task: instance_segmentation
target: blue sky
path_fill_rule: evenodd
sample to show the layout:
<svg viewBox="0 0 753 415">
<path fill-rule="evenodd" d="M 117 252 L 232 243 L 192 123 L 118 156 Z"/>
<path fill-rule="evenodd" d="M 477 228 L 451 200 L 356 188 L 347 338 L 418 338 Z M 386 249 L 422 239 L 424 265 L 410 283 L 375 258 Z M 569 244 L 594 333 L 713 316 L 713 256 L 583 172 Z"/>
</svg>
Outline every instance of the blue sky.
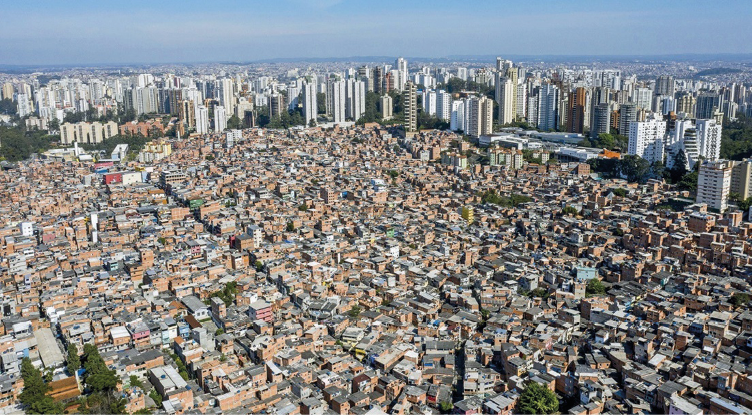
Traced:
<svg viewBox="0 0 753 415">
<path fill-rule="evenodd" d="M 158 0 L 145 1 L 35 0 L 24 1 L 0 0 L 3 17 L 0 27 L 0 64 L 56 64 L 251 61 L 261 59 L 303 57 L 398 56 L 442 57 L 452 55 L 645 55 L 688 53 L 751 53 L 751 0 L 699 1 L 598 0 L 590 1 L 520 0 L 516 1 L 490 0 L 418 1 L 396 0 L 240 0 L 236 1 Z"/>
</svg>

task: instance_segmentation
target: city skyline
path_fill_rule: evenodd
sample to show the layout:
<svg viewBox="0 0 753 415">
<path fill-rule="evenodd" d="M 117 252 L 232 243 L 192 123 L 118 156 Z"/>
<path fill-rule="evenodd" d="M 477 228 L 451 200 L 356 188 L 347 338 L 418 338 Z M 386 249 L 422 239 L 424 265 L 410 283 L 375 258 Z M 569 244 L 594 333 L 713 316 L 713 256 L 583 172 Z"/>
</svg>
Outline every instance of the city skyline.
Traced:
<svg viewBox="0 0 753 415">
<path fill-rule="evenodd" d="M 507 4 L 496 13 L 478 13 L 500 6 L 488 1 L 459 4 L 448 2 L 418 2 L 407 6 L 389 0 L 363 7 L 361 2 L 331 0 L 315 1 L 289 0 L 270 5 L 228 2 L 203 11 L 196 2 L 154 4 L 140 1 L 132 2 L 126 7 L 85 1 L 75 10 L 68 5 L 52 2 L 9 4 L 6 9 L 10 17 L 0 29 L 0 54 L 5 65 L 69 65 L 212 62 L 332 58 L 367 56 L 411 56 L 444 57 L 461 55 L 592 56 L 640 56 L 691 54 L 749 54 L 751 41 L 751 3 L 736 2 L 724 3 L 698 14 L 700 2 L 689 2 L 680 7 L 643 1 L 618 4 L 585 1 L 567 4 L 567 9 L 555 9 L 559 3 L 538 0 L 534 6 Z M 697 30 L 700 25 L 714 30 Z"/>
</svg>

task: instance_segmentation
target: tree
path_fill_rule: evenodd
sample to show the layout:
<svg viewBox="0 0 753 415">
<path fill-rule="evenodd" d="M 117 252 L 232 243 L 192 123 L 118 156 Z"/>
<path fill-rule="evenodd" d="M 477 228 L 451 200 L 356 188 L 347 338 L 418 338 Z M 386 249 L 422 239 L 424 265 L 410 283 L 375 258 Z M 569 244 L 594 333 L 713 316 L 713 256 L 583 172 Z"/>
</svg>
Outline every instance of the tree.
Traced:
<svg viewBox="0 0 753 415">
<path fill-rule="evenodd" d="M 302 204 L 298 206 L 298 210 L 304 212 L 306 212 L 308 210 L 308 206 L 306 204 Z"/>
<path fill-rule="evenodd" d="M 354 305 L 349 311 L 348 313 L 350 317 L 355 319 L 356 318 L 360 315 L 361 309 L 358 305 Z"/>
<path fill-rule="evenodd" d="M 255 260 L 254 266 L 257 271 L 257 272 L 261 272 L 263 269 L 263 264 L 261 261 L 257 260 L 256 262 Z"/>
<path fill-rule="evenodd" d="M 672 168 L 668 170 L 670 182 L 675 183 L 679 182 L 687 173 L 687 160 L 686 153 L 682 149 L 673 155 L 673 164 Z"/>
<path fill-rule="evenodd" d="M 21 376 L 24 381 L 24 388 L 19 397 L 20 402 L 25 405 L 30 405 L 37 399 L 43 396 L 49 390 L 49 386 L 44 383 L 41 373 L 32 363 L 28 357 L 22 358 L 21 371 Z"/>
<path fill-rule="evenodd" d="M 241 119 L 236 115 L 234 114 L 228 119 L 226 124 L 228 129 L 241 129 L 243 125 Z"/>
<path fill-rule="evenodd" d="M 536 382 L 530 382 L 522 392 L 516 408 L 516 413 L 525 414 L 555 414 L 559 409 L 559 403 L 556 394 L 544 386 Z"/>
<path fill-rule="evenodd" d="M 129 384 L 133 387 L 138 387 L 142 389 L 144 389 L 143 383 L 142 382 L 137 375 L 130 375 L 129 380 Z"/>
<path fill-rule="evenodd" d="M 114 390 L 120 382 L 114 371 L 109 369 L 100 355 L 96 347 L 90 344 L 86 344 L 84 350 L 83 367 L 87 370 L 84 374 L 84 383 L 96 392 L 110 392 Z"/>
<path fill-rule="evenodd" d="M 574 216 L 578 214 L 578 210 L 575 207 L 571 206 L 567 206 L 562 209 L 562 213 L 565 215 L 572 216 Z"/>
<path fill-rule="evenodd" d="M 288 222 L 286 227 L 286 231 L 289 232 L 293 232 L 295 230 L 295 226 L 294 226 L 293 222 Z"/>
<path fill-rule="evenodd" d="M 73 376 L 77 370 L 81 367 L 81 363 L 77 348 L 74 343 L 69 343 L 67 350 L 67 357 L 66 366 L 69 374 Z"/>
<path fill-rule="evenodd" d="M 738 292 L 733 294 L 730 299 L 730 303 L 736 308 L 746 305 L 751 305 L 751 295 L 748 293 Z"/>
<path fill-rule="evenodd" d="M 149 394 L 148 396 L 155 402 L 155 406 L 159 408 L 160 407 L 162 406 L 162 400 L 163 402 L 162 396 L 155 390 L 157 389 L 152 389 Z"/>
<path fill-rule="evenodd" d="M 617 188 L 619 189 L 614 189 L 612 192 L 615 196 L 622 197 L 624 198 L 628 193 L 626 189 L 622 188 Z"/>
<path fill-rule="evenodd" d="M 586 288 L 586 292 L 587 296 L 605 295 L 606 289 L 600 280 L 596 278 L 591 278 L 587 284 Z"/>
<path fill-rule="evenodd" d="M 447 401 L 443 401 L 439 403 L 439 408 L 442 414 L 448 414 L 453 410 L 454 406 L 451 402 Z M 453 78 L 456 79 L 458 78 Z"/>
<path fill-rule="evenodd" d="M 14 101 L 9 98 L 3 98 L 0 102 L 0 113 L 8 115 L 13 115 L 17 114 L 17 105 Z"/>
</svg>

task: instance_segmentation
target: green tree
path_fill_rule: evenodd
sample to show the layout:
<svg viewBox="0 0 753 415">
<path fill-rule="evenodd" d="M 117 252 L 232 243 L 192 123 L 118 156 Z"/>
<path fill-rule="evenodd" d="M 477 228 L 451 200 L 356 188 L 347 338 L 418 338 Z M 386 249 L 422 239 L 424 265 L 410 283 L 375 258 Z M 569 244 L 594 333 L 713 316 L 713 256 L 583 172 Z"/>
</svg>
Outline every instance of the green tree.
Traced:
<svg viewBox="0 0 753 415">
<path fill-rule="evenodd" d="M 143 391 L 144 387 L 143 382 L 141 381 L 137 375 L 130 375 L 129 380 L 129 384 L 133 387 L 137 387 L 142 389 Z"/>
<path fill-rule="evenodd" d="M 243 127 L 242 120 L 236 115 L 234 114 L 228 119 L 226 124 L 228 129 L 240 129 Z"/>
<path fill-rule="evenodd" d="M 44 396 L 47 391 L 49 391 L 49 386 L 45 383 L 41 374 L 40 370 L 33 366 L 31 361 L 28 357 L 22 358 L 21 371 L 21 376 L 24 381 L 24 388 L 19 397 L 20 402 L 25 405 L 31 405 L 36 400 Z"/>
<path fill-rule="evenodd" d="M 730 297 L 730 303 L 736 308 L 743 306 L 749 306 L 751 303 L 751 297 L 750 293 L 737 292 Z"/>
<path fill-rule="evenodd" d="M 162 400 L 163 402 L 162 396 L 155 390 L 157 389 L 152 389 L 149 393 L 149 397 L 155 402 L 155 406 L 159 408 L 163 407 L 162 406 Z"/>
<path fill-rule="evenodd" d="M 614 189 L 612 192 L 615 196 L 622 197 L 624 198 L 628 193 L 626 189 L 622 188 L 616 188 L 618 189 Z"/>
<path fill-rule="evenodd" d="M 447 401 L 443 401 L 439 403 L 439 408 L 441 413 L 446 414 L 448 414 L 453 410 L 454 406 L 451 402 Z M 456 79 L 458 78 L 453 78 Z"/>
<path fill-rule="evenodd" d="M 87 370 L 84 374 L 84 383 L 96 392 L 104 392 L 108 393 L 114 390 L 120 381 L 116 375 L 114 370 L 109 369 L 100 355 L 96 346 L 87 343 L 84 348 L 83 363 L 83 367 Z"/>
<path fill-rule="evenodd" d="M 578 210 L 575 207 L 571 206 L 568 205 L 562 209 L 562 214 L 570 216 L 574 216 L 578 214 Z"/>
<path fill-rule="evenodd" d="M 604 295 L 606 292 L 606 288 L 600 280 L 596 278 L 591 278 L 587 284 L 586 288 L 586 292 L 587 296 Z"/>
<path fill-rule="evenodd" d="M 77 346 L 73 343 L 69 343 L 67 349 L 67 357 L 66 366 L 69 374 L 73 376 L 77 370 L 81 367 L 81 363 L 80 358 L 78 354 Z"/>
<path fill-rule="evenodd" d="M 295 230 L 295 226 L 294 226 L 293 222 L 288 222 L 286 227 L 286 231 L 289 232 L 293 232 Z"/>
<path fill-rule="evenodd" d="M 559 404 L 558 399 L 555 393 L 551 391 L 546 387 L 536 382 L 530 382 L 522 392 L 516 408 L 516 413 L 523 414 L 554 414 L 558 412 L 559 408 Z"/>
<path fill-rule="evenodd" d="M 349 311 L 348 313 L 351 318 L 358 318 L 361 312 L 361 308 L 357 305 L 354 305 Z"/>
<path fill-rule="evenodd" d="M 12 100 L 8 98 L 3 98 L 0 102 L 0 113 L 8 115 L 13 115 L 17 114 L 17 104 Z"/>
</svg>

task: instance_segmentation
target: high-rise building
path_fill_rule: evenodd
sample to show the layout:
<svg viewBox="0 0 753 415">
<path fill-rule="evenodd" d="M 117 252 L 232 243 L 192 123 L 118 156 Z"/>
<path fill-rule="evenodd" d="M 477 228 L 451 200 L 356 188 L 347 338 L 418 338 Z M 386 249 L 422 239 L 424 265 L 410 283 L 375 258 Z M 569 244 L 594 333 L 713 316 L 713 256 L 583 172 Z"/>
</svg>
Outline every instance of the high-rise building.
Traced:
<svg viewBox="0 0 753 415">
<path fill-rule="evenodd" d="M 538 105 L 538 128 L 545 131 L 558 129 L 558 115 L 557 113 L 559 97 L 559 90 L 554 84 L 544 84 L 539 88 Z"/>
<path fill-rule="evenodd" d="M 402 96 L 403 101 L 404 121 L 404 127 L 406 132 L 412 132 L 417 131 L 418 126 L 417 123 L 417 99 L 416 95 L 417 91 L 416 85 L 409 81 L 405 85 Z"/>
<path fill-rule="evenodd" d="M 180 102 L 178 109 L 178 114 L 179 120 L 183 123 L 189 128 L 194 128 L 196 119 L 194 102 L 191 100 L 184 100 Z"/>
<path fill-rule="evenodd" d="M 227 127 L 227 120 L 226 111 L 223 106 L 216 106 L 214 109 L 214 132 L 220 132 L 224 131 Z"/>
<path fill-rule="evenodd" d="M 340 123 L 345 121 L 345 104 L 346 100 L 345 91 L 345 81 L 340 80 L 334 81 L 330 80 L 328 84 L 327 97 L 327 101 L 329 105 L 328 112 L 332 117 L 334 123 Z"/>
<path fill-rule="evenodd" d="M 721 144 L 722 126 L 712 119 L 698 119 L 696 122 L 696 132 L 698 140 L 698 145 L 699 155 L 703 157 L 707 160 L 717 160 L 720 155 Z"/>
<path fill-rule="evenodd" d="M 312 121 L 316 122 L 318 110 L 317 103 L 317 99 L 316 84 L 312 83 L 306 83 L 303 87 L 303 113 L 306 125 L 310 125 Z"/>
<path fill-rule="evenodd" d="M 609 104 L 605 103 L 601 103 L 596 106 L 594 110 L 594 114 L 590 132 L 591 137 L 597 138 L 601 134 L 606 134 L 610 132 L 610 109 Z"/>
<path fill-rule="evenodd" d="M 716 161 L 704 161 L 699 170 L 696 203 L 705 203 L 708 207 L 720 212 L 724 212 L 727 208 L 733 167 L 731 162 L 726 160 L 720 160 Z"/>
<path fill-rule="evenodd" d="M 3 84 L 2 89 L 2 99 L 5 99 L 14 100 L 14 88 L 12 83 L 8 82 L 7 82 Z"/>
<path fill-rule="evenodd" d="M 694 114 L 694 109 L 696 101 L 692 94 L 688 92 L 683 92 L 685 93 L 680 94 L 677 99 L 677 103 L 676 110 L 678 114 L 682 113 L 690 115 Z"/>
<path fill-rule="evenodd" d="M 385 120 L 391 119 L 393 115 L 393 100 L 389 95 L 385 94 L 380 97 L 380 107 L 382 119 Z"/>
<path fill-rule="evenodd" d="M 652 117 L 645 121 L 634 121 L 629 124 L 629 131 L 628 154 L 637 155 L 645 159 L 651 163 L 664 161 L 664 137 L 666 130 L 666 122 L 662 119 Z"/>
<path fill-rule="evenodd" d="M 29 96 L 25 93 L 20 93 L 16 95 L 17 107 L 17 112 L 19 117 L 24 117 L 32 113 L 31 102 Z"/>
<path fill-rule="evenodd" d="M 498 104 L 498 123 L 503 125 L 511 123 L 514 121 L 516 114 L 516 110 L 515 91 L 517 87 L 510 78 L 502 76 L 500 72 L 496 73 L 495 97 Z"/>
<path fill-rule="evenodd" d="M 437 92 L 436 105 L 436 114 L 438 119 L 445 121 L 449 121 L 451 117 L 452 107 L 452 95 L 444 90 L 440 90 Z"/>
<path fill-rule="evenodd" d="M 462 100 L 457 100 L 452 102 L 452 106 L 450 120 L 450 128 L 452 131 L 456 131 L 460 130 L 465 131 L 465 102 Z"/>
<path fill-rule="evenodd" d="M 528 100 L 527 87 L 527 83 L 519 83 L 516 87 L 516 119 L 526 119 L 527 113 L 527 104 Z"/>
<path fill-rule="evenodd" d="M 218 96 L 220 103 L 226 110 L 226 114 L 233 114 L 235 107 L 235 99 L 233 83 L 232 79 L 227 78 L 219 80 L 218 85 Z"/>
<path fill-rule="evenodd" d="M 619 125 L 618 129 L 620 134 L 624 135 L 628 134 L 631 122 L 637 121 L 637 107 L 635 103 L 628 103 L 620 105 L 619 116 Z"/>
<path fill-rule="evenodd" d="M 507 70 L 513 66 L 513 62 L 509 60 L 506 60 L 500 57 L 496 57 L 496 70 L 501 72 L 506 73 Z"/>
<path fill-rule="evenodd" d="M 458 67 L 457 70 L 457 77 L 462 80 L 464 80 L 464 81 L 468 79 L 468 69 L 464 67 Z"/>
<path fill-rule="evenodd" d="M 270 118 L 280 117 L 282 116 L 282 112 L 285 107 L 282 94 L 274 94 L 269 97 L 269 114 Z"/>
<path fill-rule="evenodd" d="M 436 91 L 432 90 L 425 89 L 422 93 L 422 100 L 423 112 L 425 112 L 431 116 L 436 116 L 436 105 L 437 95 Z"/>
<path fill-rule="evenodd" d="M 395 69 L 398 73 L 398 79 L 396 83 L 396 90 L 403 90 L 408 79 L 409 72 L 408 71 L 408 67 L 407 60 L 401 57 L 396 59 L 395 65 Z"/>
<path fill-rule="evenodd" d="M 740 161 L 734 161 L 732 171 L 730 187 L 730 193 L 735 193 L 740 196 L 743 200 L 751 197 L 751 184 L 753 181 L 753 176 L 752 163 L 750 158 Z"/>
<path fill-rule="evenodd" d="M 208 133 L 209 129 L 209 116 L 207 107 L 203 105 L 199 105 L 195 112 L 196 120 L 196 132 L 199 134 L 204 134 Z"/>
<path fill-rule="evenodd" d="M 670 96 L 674 96 L 675 90 L 675 82 L 673 76 L 664 75 L 659 77 L 656 81 L 655 92 L 656 95 Z"/>
<path fill-rule="evenodd" d="M 695 115 L 697 119 L 712 119 L 717 111 L 721 111 L 721 101 L 720 96 L 718 93 L 711 91 L 707 91 L 699 94 L 696 100 L 696 106 Z"/>
<path fill-rule="evenodd" d="M 357 122 L 361 117 L 366 109 L 366 83 L 363 81 L 357 81 L 354 79 L 348 79 L 345 83 L 345 117 Z"/>
<path fill-rule="evenodd" d="M 374 92 L 381 95 L 384 91 L 384 77 L 385 75 L 383 66 L 376 66 L 373 70 L 373 74 L 372 79 L 373 77 Z"/>
<path fill-rule="evenodd" d="M 585 116 L 586 96 L 586 88 L 582 87 L 577 87 L 574 92 L 570 96 L 568 103 L 568 110 L 569 116 L 567 122 L 567 132 L 578 133 L 583 133 Z"/>
<path fill-rule="evenodd" d="M 490 135 L 493 131 L 493 101 L 485 96 L 480 97 L 474 97 L 470 99 L 470 110 L 468 119 L 469 123 L 468 134 L 474 137 L 479 137 L 483 135 Z"/>
<path fill-rule="evenodd" d="M 633 101 L 638 108 L 646 110 L 652 110 L 652 91 L 648 88 L 641 88 L 643 87 L 634 89 L 633 97 Z"/>
<path fill-rule="evenodd" d="M 363 81 L 357 81 L 353 79 L 347 79 L 345 86 L 345 95 L 346 99 L 345 116 L 351 120 L 356 121 L 361 118 L 365 110 L 366 83 Z"/>
</svg>

